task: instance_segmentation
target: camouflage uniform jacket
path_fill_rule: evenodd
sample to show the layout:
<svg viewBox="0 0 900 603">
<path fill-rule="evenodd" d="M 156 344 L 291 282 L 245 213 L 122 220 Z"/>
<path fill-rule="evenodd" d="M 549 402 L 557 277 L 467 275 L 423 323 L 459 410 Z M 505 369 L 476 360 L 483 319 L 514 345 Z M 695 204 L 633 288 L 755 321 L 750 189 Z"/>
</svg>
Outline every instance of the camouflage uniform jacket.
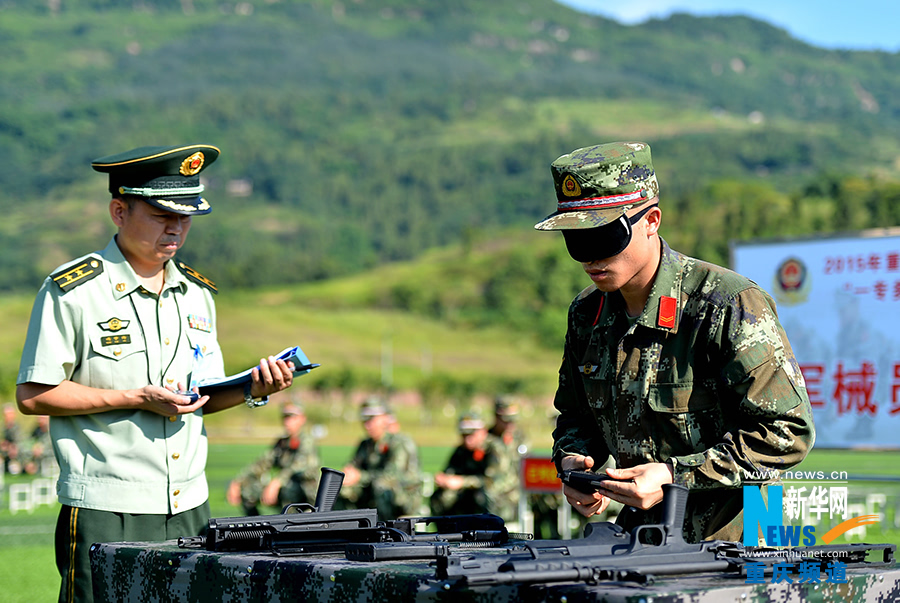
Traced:
<svg viewBox="0 0 900 603">
<path fill-rule="evenodd" d="M 674 482 L 690 489 L 684 536 L 694 541 L 704 538 L 739 540 L 742 530 L 742 486 L 744 472 L 788 469 L 801 461 L 814 443 L 814 428 L 804 379 L 776 314 L 773 300 L 753 282 L 729 270 L 675 253 L 662 241 L 661 264 L 643 313 L 630 325 L 620 293 L 603 294 L 592 285 L 580 293 L 570 306 L 566 341 L 555 404 L 560 413 L 554 434 L 554 458 L 558 466 L 563 455 L 590 454 L 598 467 L 612 455 L 620 468 L 651 462 L 669 462 L 674 468 Z M 658 521 L 659 505 L 646 512 L 632 510 L 632 524 Z"/>
<path fill-rule="evenodd" d="M 314 501 L 320 472 L 320 463 L 314 439 L 308 429 L 303 428 L 296 438 L 287 435 L 277 440 L 271 448 L 240 474 L 238 480 L 244 483 L 256 482 L 266 484 L 273 477 L 279 480 L 283 488 L 291 483 L 292 478 L 299 481 L 308 502 Z"/>
<path fill-rule="evenodd" d="M 359 491 L 369 490 L 377 499 L 380 492 L 390 492 L 397 507 L 395 513 L 406 514 L 418 512 L 421 501 L 421 489 L 422 481 L 416 445 L 408 435 L 397 433 L 386 433 L 378 442 L 369 437 L 361 441 L 350 463 L 360 471 L 360 481 L 352 487 L 345 488 L 345 493 L 351 500 L 359 495 Z"/>
<path fill-rule="evenodd" d="M 502 516 L 506 500 L 504 494 L 505 478 L 513 472 L 502 440 L 489 433 L 482 448 L 472 451 L 461 445 L 456 448 L 448 461 L 445 473 L 464 476 L 464 481 L 461 489 L 482 489 L 487 496 L 489 511 Z"/>
<path fill-rule="evenodd" d="M 497 440 L 506 458 L 507 468 L 495 478 L 496 482 L 495 486 L 498 494 L 505 502 L 503 513 L 498 513 L 506 519 L 511 519 L 517 516 L 521 485 L 520 470 L 521 461 L 523 454 L 520 449 L 527 450 L 524 432 L 517 427 L 505 430 L 500 430 L 496 424 L 489 431 Z"/>
</svg>

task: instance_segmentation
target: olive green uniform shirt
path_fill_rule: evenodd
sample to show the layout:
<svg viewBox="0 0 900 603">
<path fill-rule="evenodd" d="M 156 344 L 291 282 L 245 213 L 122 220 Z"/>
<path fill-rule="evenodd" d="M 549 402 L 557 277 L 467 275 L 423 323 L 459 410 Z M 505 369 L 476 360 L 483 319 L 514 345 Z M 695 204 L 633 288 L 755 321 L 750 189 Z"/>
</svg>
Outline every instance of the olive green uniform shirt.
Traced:
<svg viewBox="0 0 900 603">
<path fill-rule="evenodd" d="M 555 405 L 560 412 L 554 435 L 554 461 L 568 454 L 592 455 L 598 467 L 612 455 L 620 469 L 653 462 L 669 462 L 674 468 L 674 482 L 690 488 L 684 536 L 692 541 L 712 537 L 739 541 L 742 530 L 742 486 L 745 472 L 788 469 L 801 461 L 814 443 L 814 426 L 803 376 L 777 317 L 773 300 L 753 282 L 726 269 L 675 253 L 662 240 L 661 263 L 644 312 L 630 324 L 619 292 L 604 294 L 592 286 L 584 290 L 570 306 L 566 342 Z M 632 524 L 659 522 L 659 504 L 648 512 L 634 511 L 627 515 Z"/>
<path fill-rule="evenodd" d="M 84 266 L 92 275 L 65 291 L 52 277 L 45 280 L 38 294 L 32 312 L 17 381 L 56 385 L 66 380 L 96 388 L 120 390 L 141 388 L 149 384 L 172 387 L 198 379 L 225 376 L 221 352 L 217 341 L 215 305 L 210 290 L 184 275 L 171 260 L 165 264 L 165 285 L 159 296 L 144 289 L 113 239 L 105 249 L 70 263 L 67 267 Z M 53 447 L 60 469 L 57 490 L 60 503 L 72 506 L 123 513 L 160 514 L 180 513 L 203 504 L 209 496 L 206 478 L 207 442 L 201 411 L 169 418 L 144 410 L 122 409 L 84 415 L 51 417 L 50 426 Z M 195 349 L 203 358 L 194 360 Z"/>
</svg>

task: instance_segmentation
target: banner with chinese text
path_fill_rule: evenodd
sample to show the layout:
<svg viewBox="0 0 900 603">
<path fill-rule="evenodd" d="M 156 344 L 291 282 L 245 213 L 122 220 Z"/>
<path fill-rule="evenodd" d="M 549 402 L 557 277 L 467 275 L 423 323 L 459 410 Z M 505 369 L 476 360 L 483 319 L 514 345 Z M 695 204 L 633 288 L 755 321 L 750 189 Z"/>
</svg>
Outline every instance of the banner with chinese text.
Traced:
<svg viewBox="0 0 900 603">
<path fill-rule="evenodd" d="M 817 447 L 855 447 L 859 446 L 900 447 L 900 230 L 868 231 L 837 237 L 770 242 L 733 243 L 732 248 L 732 265 L 735 271 L 755 281 L 776 300 L 779 317 L 786 331 L 805 378 L 815 418 Z"/>
</svg>

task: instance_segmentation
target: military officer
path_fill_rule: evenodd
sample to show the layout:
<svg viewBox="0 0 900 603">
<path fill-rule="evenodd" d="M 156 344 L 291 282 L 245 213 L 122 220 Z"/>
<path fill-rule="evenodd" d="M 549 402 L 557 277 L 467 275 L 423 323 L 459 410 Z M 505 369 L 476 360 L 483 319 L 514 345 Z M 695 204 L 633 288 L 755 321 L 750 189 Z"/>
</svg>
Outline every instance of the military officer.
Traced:
<svg viewBox="0 0 900 603">
<path fill-rule="evenodd" d="M 367 436 L 360 442 L 352 459 L 342 470 L 345 474 L 340 502 L 344 507 L 359 508 L 375 508 L 382 519 L 394 519 L 401 516 L 419 514 L 422 498 L 422 482 L 417 451 L 411 439 L 398 433 L 392 433 L 390 427 L 394 420 L 386 402 L 374 395 L 363 402 L 360 413 Z"/>
<path fill-rule="evenodd" d="M 431 498 L 431 507 L 433 515 L 446 515 L 492 513 L 509 520 L 509 505 L 503 487 L 503 479 L 512 471 L 502 441 L 495 436 L 488 433 L 488 429 L 478 412 L 472 411 L 460 415 L 458 426 L 461 441 L 450 457 L 444 470 L 434 476 L 435 488 Z"/>
<path fill-rule="evenodd" d="M 260 361 L 246 387 L 221 390 L 210 396 L 190 396 L 189 387 L 202 379 L 224 377 L 222 353 L 218 343 L 213 282 L 175 257 L 187 238 L 194 216 L 211 212 L 199 175 L 217 159 L 220 149 L 206 144 L 142 148 L 94 160 L 92 168 L 109 176 L 109 214 L 118 231 L 105 248 L 63 265 L 44 281 L 33 306 L 17 380 L 16 402 L 24 414 L 50 414 L 52 443 L 60 471 L 57 488 L 61 508 L 56 529 L 56 557 L 61 579 L 60 601 L 89 601 L 93 598 L 88 551 L 92 542 L 161 540 L 199 533 L 207 524 L 209 513 L 206 475 L 207 443 L 203 415 L 242 404 L 257 405 L 292 384 L 293 366 L 271 357 Z"/>
<path fill-rule="evenodd" d="M 577 296 L 569 308 L 568 327 L 555 404 L 560 413 L 554 433 L 554 458 L 559 470 L 599 468 L 612 455 L 618 468 L 605 473 L 620 480 L 589 496 L 566 486 L 564 493 L 576 510 L 586 517 L 604 510 L 611 499 L 627 505 L 616 520 L 625 527 L 658 521 L 662 484 L 673 482 L 690 488 L 684 537 L 694 541 L 706 538 L 740 540 L 742 531 L 742 480 L 746 472 L 785 470 L 802 461 L 814 442 L 814 429 L 805 382 L 770 297 L 753 282 L 726 269 L 685 256 L 671 249 L 659 235 L 662 212 L 659 206 L 659 187 L 647 143 L 617 142 L 579 149 L 558 158 L 551 165 L 558 210 L 534 227 L 540 230 L 562 230 L 568 251 L 594 282 Z"/>
<path fill-rule="evenodd" d="M 227 499 L 230 504 L 242 507 L 245 515 L 259 515 L 259 503 L 271 507 L 304 502 L 312 504 L 315 500 L 321 465 L 313 436 L 306 427 L 306 415 L 302 406 L 297 403 L 287 403 L 282 406 L 282 418 L 286 435 L 277 440 L 272 447 L 229 484 Z"/>
</svg>

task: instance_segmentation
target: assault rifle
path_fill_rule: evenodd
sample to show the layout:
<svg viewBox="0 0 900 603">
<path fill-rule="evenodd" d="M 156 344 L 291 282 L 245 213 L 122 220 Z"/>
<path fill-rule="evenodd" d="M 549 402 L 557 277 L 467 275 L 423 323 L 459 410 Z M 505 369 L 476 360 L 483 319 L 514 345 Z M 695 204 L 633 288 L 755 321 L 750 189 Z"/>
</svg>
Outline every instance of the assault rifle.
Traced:
<svg viewBox="0 0 900 603">
<path fill-rule="evenodd" d="M 847 565 L 871 567 L 893 565 L 896 546 L 859 544 L 811 547 L 789 550 L 757 548 L 748 551 L 739 543 L 718 540 L 689 544 L 683 538 L 683 526 L 688 490 L 680 485 L 668 484 L 662 486 L 664 494 L 662 519 L 660 524 L 638 526 L 628 533 L 620 526 L 607 522 L 590 523 L 586 525 L 584 538 L 577 540 L 545 540 L 512 545 L 508 555 L 465 555 L 458 551 L 437 556 L 436 578 L 447 581 L 445 588 L 513 583 L 520 584 L 571 581 L 594 583 L 605 581 L 631 581 L 643 584 L 651 583 L 656 575 L 687 574 L 714 572 L 746 577 L 748 563 L 763 563 L 767 572 L 771 575 L 775 563 L 789 563 L 797 567 L 802 563 L 838 560 Z M 881 560 L 867 561 L 870 552 L 881 553 Z M 826 550 L 832 553 L 827 557 L 821 554 Z"/>
<path fill-rule="evenodd" d="M 376 509 L 332 510 L 340 491 L 344 476 L 342 472 L 322 467 L 315 504 L 295 503 L 287 505 L 280 514 L 242 517 L 211 518 L 206 536 L 178 538 L 178 546 L 184 548 L 205 548 L 210 551 L 268 551 L 278 555 L 299 555 L 316 553 L 343 552 L 352 560 L 365 560 L 433 558 L 458 546 L 492 546 L 505 543 L 510 537 L 501 517 L 489 514 L 428 517 L 412 517 L 379 521 Z M 375 544 L 383 545 L 377 550 L 371 547 Z"/>
</svg>

